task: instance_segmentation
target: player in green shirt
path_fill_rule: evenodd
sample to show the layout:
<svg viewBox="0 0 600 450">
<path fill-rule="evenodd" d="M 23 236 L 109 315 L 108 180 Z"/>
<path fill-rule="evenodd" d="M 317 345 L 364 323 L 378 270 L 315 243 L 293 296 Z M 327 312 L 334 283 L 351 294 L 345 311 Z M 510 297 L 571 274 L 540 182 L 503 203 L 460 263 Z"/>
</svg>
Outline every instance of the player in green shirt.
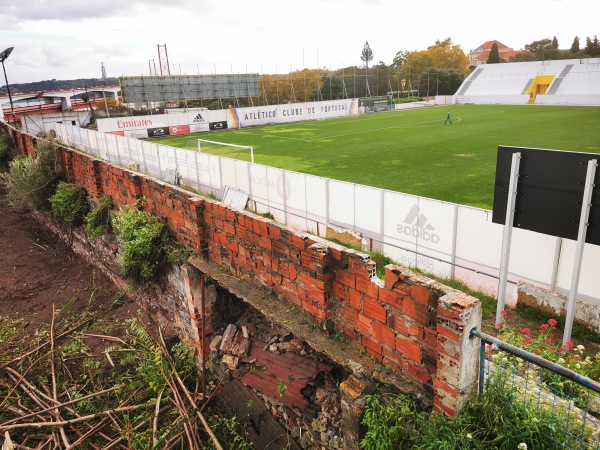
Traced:
<svg viewBox="0 0 600 450">
<path fill-rule="evenodd" d="M 450 124 L 452 124 L 452 120 L 450 111 L 448 108 L 447 117 L 447 119 L 446 119 L 445 123 L 446 125 L 449 120 Z"/>
</svg>

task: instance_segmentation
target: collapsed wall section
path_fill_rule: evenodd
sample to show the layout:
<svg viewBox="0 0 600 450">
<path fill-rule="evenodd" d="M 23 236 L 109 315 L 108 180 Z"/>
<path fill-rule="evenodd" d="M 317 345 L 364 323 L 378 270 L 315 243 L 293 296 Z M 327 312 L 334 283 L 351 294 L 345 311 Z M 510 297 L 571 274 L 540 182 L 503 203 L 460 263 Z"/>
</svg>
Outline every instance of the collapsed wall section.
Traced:
<svg viewBox="0 0 600 450">
<path fill-rule="evenodd" d="M 479 326 L 481 318 L 481 307 L 478 300 L 397 266 L 386 266 L 385 281 L 375 277 L 375 263 L 366 255 L 310 235 L 297 232 L 278 223 L 246 211 L 235 210 L 218 202 L 197 196 L 182 189 L 59 145 L 55 151 L 69 181 L 84 186 L 94 202 L 104 195 L 110 196 L 119 209 L 142 199 L 140 205 L 160 219 L 169 229 L 175 238 L 196 255 L 227 269 L 231 275 L 271 293 L 273 302 L 289 302 L 310 315 L 323 333 L 342 333 L 354 346 L 418 385 L 433 399 L 434 410 L 453 415 L 460 411 L 477 391 L 477 347 L 468 336 L 471 328 Z M 20 150 L 26 154 L 32 149 L 35 137 L 16 131 Z M 199 342 L 197 334 L 193 337 L 202 354 L 208 354 L 207 341 Z M 188 304 L 190 321 L 195 322 L 198 318 L 193 304 Z"/>
</svg>

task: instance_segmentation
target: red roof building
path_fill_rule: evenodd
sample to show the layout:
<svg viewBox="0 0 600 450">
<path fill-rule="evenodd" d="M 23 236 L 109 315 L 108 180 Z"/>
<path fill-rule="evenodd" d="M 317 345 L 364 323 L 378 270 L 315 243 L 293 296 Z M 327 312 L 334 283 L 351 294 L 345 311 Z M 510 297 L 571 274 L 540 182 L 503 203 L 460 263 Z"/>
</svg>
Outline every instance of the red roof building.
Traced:
<svg viewBox="0 0 600 450">
<path fill-rule="evenodd" d="M 523 53 L 523 50 L 515 50 L 511 48 L 506 46 L 500 42 L 496 40 L 492 40 L 484 43 L 473 51 L 472 49 L 468 55 L 469 59 L 471 65 L 476 66 L 486 63 L 493 44 L 496 43 L 498 47 L 499 57 L 505 60 L 519 53 Z"/>
</svg>

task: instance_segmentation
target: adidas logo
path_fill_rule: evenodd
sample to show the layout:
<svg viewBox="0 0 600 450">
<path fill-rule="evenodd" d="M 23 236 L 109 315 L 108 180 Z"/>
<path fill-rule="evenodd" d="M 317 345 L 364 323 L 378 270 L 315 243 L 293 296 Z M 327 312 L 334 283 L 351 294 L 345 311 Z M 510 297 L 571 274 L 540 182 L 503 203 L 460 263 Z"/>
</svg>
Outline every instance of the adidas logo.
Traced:
<svg viewBox="0 0 600 450">
<path fill-rule="evenodd" d="M 194 118 L 193 121 L 193 123 L 198 123 L 203 122 L 205 121 L 199 112 Z"/>
<path fill-rule="evenodd" d="M 417 204 L 414 204 L 406 216 L 402 224 L 397 224 L 397 233 L 402 234 L 427 241 L 435 244 L 439 242 L 439 235 L 435 234 L 435 229 L 428 221 L 427 217 L 419 211 Z"/>
</svg>

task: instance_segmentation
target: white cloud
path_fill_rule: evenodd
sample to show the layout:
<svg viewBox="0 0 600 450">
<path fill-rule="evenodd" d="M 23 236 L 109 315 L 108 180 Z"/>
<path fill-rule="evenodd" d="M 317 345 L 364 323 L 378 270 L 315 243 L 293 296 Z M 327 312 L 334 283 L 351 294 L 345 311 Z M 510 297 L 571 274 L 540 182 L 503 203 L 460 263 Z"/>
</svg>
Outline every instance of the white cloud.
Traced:
<svg viewBox="0 0 600 450">
<path fill-rule="evenodd" d="M 97 77 L 103 61 L 109 76 L 148 74 L 148 62 L 153 59 L 158 63 L 157 44 L 166 44 L 173 73 L 215 73 L 244 72 L 283 73 L 304 68 L 338 67 L 362 64 L 360 54 L 366 40 L 370 43 L 375 60 L 390 64 L 397 52 L 425 49 L 439 39 L 450 38 L 467 52 L 488 40 L 496 39 L 516 50 L 535 40 L 556 35 L 561 48 L 569 48 L 576 35 L 585 46 L 585 37 L 597 34 L 600 12 L 596 0 L 553 1 L 535 13 L 535 21 L 530 14 L 524 14 L 522 0 L 505 0 L 502 5 L 481 3 L 464 5 L 440 0 L 432 0 L 422 12 L 396 0 L 232 0 L 225 2 L 213 0 L 108 0 L 93 3 L 79 0 L 21 0 L 16 8 L 14 0 L 0 0 L 0 46 L 14 46 L 15 50 L 7 62 L 8 79 L 14 82 L 35 81 L 39 79 Z"/>
</svg>

